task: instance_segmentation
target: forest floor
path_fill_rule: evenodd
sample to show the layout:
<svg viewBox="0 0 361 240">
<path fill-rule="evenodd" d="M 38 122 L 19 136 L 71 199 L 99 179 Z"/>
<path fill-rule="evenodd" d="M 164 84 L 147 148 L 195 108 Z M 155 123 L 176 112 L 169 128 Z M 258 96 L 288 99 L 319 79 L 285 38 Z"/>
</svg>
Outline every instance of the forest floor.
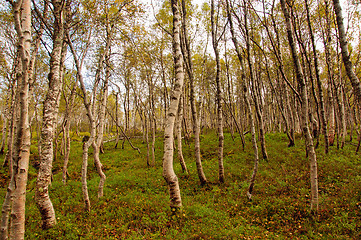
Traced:
<svg viewBox="0 0 361 240">
<path fill-rule="evenodd" d="M 215 133 L 211 131 L 201 136 L 201 149 L 204 171 L 210 183 L 200 187 L 195 164 L 192 144 L 183 143 L 185 161 L 190 173 L 189 178 L 183 173 L 175 155 L 175 170 L 179 180 L 183 204 L 181 211 L 176 214 L 172 214 L 169 207 L 168 189 L 162 175 L 162 160 L 163 148 L 162 138 L 157 138 L 156 147 L 156 167 L 146 167 L 146 145 L 139 139 L 133 139 L 133 144 L 141 149 L 141 155 L 126 143 L 124 149 L 114 149 L 114 142 L 105 143 L 105 151 L 101 158 L 107 178 L 103 198 L 97 199 L 97 187 L 99 180 L 91 156 L 89 163 L 88 187 L 91 201 L 91 211 L 87 213 L 83 211 L 81 184 L 81 138 L 73 137 L 68 179 L 66 186 L 61 182 L 62 155 L 54 164 L 54 176 L 50 193 L 55 209 L 58 223 L 55 228 L 45 231 L 41 230 L 40 214 L 34 201 L 34 190 L 37 172 L 34 167 L 37 160 L 37 149 L 33 141 L 26 206 L 26 239 L 220 239 L 361 239 L 361 157 L 355 153 L 355 146 L 348 141 L 343 149 L 332 146 L 329 154 L 325 156 L 322 142 L 317 150 L 320 207 L 317 213 L 310 213 L 310 196 L 309 163 L 305 155 L 303 142 L 298 136 L 295 147 L 287 147 L 287 137 L 283 134 L 268 134 L 266 138 L 269 160 L 260 160 L 252 201 L 248 201 L 246 193 L 253 167 L 253 152 L 249 134 L 246 137 L 246 146 L 244 152 L 238 135 L 233 142 L 230 133 L 225 134 L 224 160 L 226 183 L 218 184 L 217 153 L 218 140 Z M 6 169 L 0 169 L 0 198 L 3 202 L 7 184 Z"/>
</svg>

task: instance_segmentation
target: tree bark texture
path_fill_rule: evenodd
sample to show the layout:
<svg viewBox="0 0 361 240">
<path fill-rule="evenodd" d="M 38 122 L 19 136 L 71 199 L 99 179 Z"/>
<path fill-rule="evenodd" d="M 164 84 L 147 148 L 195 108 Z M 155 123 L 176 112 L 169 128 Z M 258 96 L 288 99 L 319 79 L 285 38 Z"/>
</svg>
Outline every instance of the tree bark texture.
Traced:
<svg viewBox="0 0 361 240">
<path fill-rule="evenodd" d="M 173 87 L 171 94 L 169 107 L 166 120 L 164 134 L 164 145 L 163 168 L 163 176 L 168 185 L 170 200 L 170 207 L 173 209 L 181 208 L 182 204 L 178 179 L 174 171 L 173 166 L 173 155 L 174 147 L 173 149 L 174 137 L 174 124 L 177 111 L 179 103 L 179 99 L 181 95 L 184 81 L 184 77 L 183 64 L 182 54 L 180 44 L 180 30 L 181 18 L 178 4 L 178 0 L 171 0 L 171 4 L 173 15 L 173 52 L 175 75 L 175 79 Z"/>
<path fill-rule="evenodd" d="M 62 78 L 60 75 L 61 67 L 61 55 L 63 47 L 63 27 L 62 10 L 63 8 L 61 0 L 52 0 L 54 17 L 53 48 L 50 57 L 50 71 L 48 77 L 48 90 L 43 108 L 43 120 L 41 132 L 41 142 L 40 163 L 36 186 L 35 196 L 36 202 L 42 217 L 42 229 L 48 229 L 54 227 L 56 223 L 55 211 L 49 196 L 49 186 L 51 182 L 52 170 L 52 166 L 54 154 L 53 142 L 54 138 L 54 133 L 56 129 L 56 122 L 60 96 L 62 85 Z"/>
<path fill-rule="evenodd" d="M 13 9 L 15 27 L 18 37 L 18 47 L 21 58 L 21 71 L 18 75 L 19 102 L 20 114 L 17 125 L 15 140 L 15 149 L 13 157 L 13 168 L 14 188 L 12 192 L 12 198 L 13 200 L 11 212 L 10 239 L 24 239 L 25 227 L 25 212 L 26 190 L 28 175 L 28 170 L 30 151 L 30 137 L 29 114 L 29 76 L 31 73 L 29 70 L 31 42 L 31 0 L 24 0 L 22 1 L 14 2 Z"/>
</svg>

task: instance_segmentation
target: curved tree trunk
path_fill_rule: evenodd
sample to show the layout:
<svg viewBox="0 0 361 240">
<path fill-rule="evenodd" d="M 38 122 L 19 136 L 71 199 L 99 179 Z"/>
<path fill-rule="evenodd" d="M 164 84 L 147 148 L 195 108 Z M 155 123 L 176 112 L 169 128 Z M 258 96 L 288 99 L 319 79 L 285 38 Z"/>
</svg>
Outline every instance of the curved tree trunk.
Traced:
<svg viewBox="0 0 361 240">
<path fill-rule="evenodd" d="M 61 66 L 61 55 L 63 44 L 63 40 L 62 1 L 56 0 L 52 1 L 54 17 L 53 48 L 50 58 L 50 72 L 48 76 L 49 84 L 49 88 L 44 102 L 43 113 L 43 123 L 41 133 L 41 142 L 40 165 L 37 179 L 35 195 L 36 202 L 42 217 L 42 228 L 47 229 L 55 226 L 56 222 L 55 212 L 49 196 L 49 186 L 51 182 L 52 170 L 52 166 L 54 154 L 53 146 L 54 134 L 56 128 L 57 110 L 59 106 L 59 98 L 62 86 L 62 77 L 60 76 Z"/>
<path fill-rule="evenodd" d="M 101 146 L 103 142 L 104 129 L 105 121 L 106 108 L 108 96 L 108 82 L 110 77 L 109 66 L 110 43 L 109 32 L 107 34 L 107 41 L 105 57 L 106 65 L 106 71 L 104 83 L 102 90 L 102 99 L 100 103 L 99 115 L 98 124 L 98 128 L 96 140 L 92 143 L 94 151 L 93 156 L 95 165 L 100 178 L 98 189 L 98 198 L 102 197 L 103 195 L 103 190 L 106 178 L 106 176 L 102 170 L 102 166 L 99 155 L 100 154 Z"/>
<path fill-rule="evenodd" d="M 334 11 L 336 15 L 336 20 L 338 29 L 339 41 L 342 55 L 342 59 L 346 70 L 346 73 L 348 77 L 349 78 L 355 94 L 356 99 L 357 98 L 359 106 L 361 106 L 361 85 L 360 81 L 357 76 L 353 70 L 353 64 L 352 64 L 348 50 L 348 43 L 346 38 L 346 34 L 343 22 L 342 11 L 341 6 L 339 0 L 333 0 L 334 10 Z"/>
</svg>

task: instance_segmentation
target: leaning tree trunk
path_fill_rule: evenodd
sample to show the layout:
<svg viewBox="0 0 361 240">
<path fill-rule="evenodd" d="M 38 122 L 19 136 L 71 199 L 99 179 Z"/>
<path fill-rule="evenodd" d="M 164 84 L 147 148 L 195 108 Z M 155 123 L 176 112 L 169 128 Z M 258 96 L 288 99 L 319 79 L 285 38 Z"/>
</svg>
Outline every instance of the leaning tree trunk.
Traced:
<svg viewBox="0 0 361 240">
<path fill-rule="evenodd" d="M 348 77 L 349 78 L 355 94 L 356 99 L 357 98 L 359 106 L 361 106 L 361 84 L 358 78 L 353 69 L 353 65 L 351 61 L 349 52 L 348 51 L 348 42 L 347 42 L 345 30 L 343 22 L 342 11 L 339 0 L 333 0 L 334 9 L 335 15 L 336 13 L 336 18 L 338 30 L 339 40 L 342 56 L 343 61 L 346 71 L 346 73 Z"/>
<path fill-rule="evenodd" d="M 287 33 L 288 42 L 290 47 L 291 55 L 292 53 L 293 62 L 299 87 L 302 101 L 301 103 L 302 111 L 301 115 L 303 127 L 302 126 L 304 136 L 305 136 L 306 147 L 310 163 L 311 199 L 311 210 L 318 210 L 318 189 L 317 166 L 317 160 L 312 138 L 309 127 L 308 116 L 308 100 L 306 84 L 302 71 L 298 57 L 295 43 L 293 37 L 293 30 L 291 25 L 289 12 L 285 2 L 285 0 L 281 0 L 281 5 L 285 20 Z"/>
<path fill-rule="evenodd" d="M 173 52 L 175 75 L 175 79 L 173 89 L 171 94 L 169 107 L 166 120 L 164 134 L 164 145 L 163 168 L 163 176 L 169 188 L 170 204 L 171 209 L 175 209 L 180 208 L 182 204 L 178 179 L 174 171 L 173 166 L 173 155 L 174 147 L 173 149 L 174 139 L 174 124 L 177 111 L 179 103 L 179 99 L 181 95 L 184 79 L 183 62 L 181 50 L 180 45 L 180 30 L 181 18 L 177 0 L 171 0 L 171 4 L 173 15 Z"/>
<path fill-rule="evenodd" d="M 49 86 L 45 101 L 44 100 L 43 115 L 43 121 L 41 133 L 41 142 L 40 163 L 36 186 L 35 196 L 36 202 L 42 217 L 42 229 L 48 229 L 54 227 L 56 224 L 56 220 L 54 208 L 49 196 L 49 186 L 51 182 L 52 172 L 52 166 L 54 154 L 53 146 L 54 134 L 56 128 L 57 110 L 59 106 L 59 98 L 62 86 L 62 77 L 60 76 L 61 66 L 61 56 L 63 41 L 62 1 L 56 0 L 52 1 L 54 17 L 53 48 L 50 58 L 50 71 L 48 76 Z"/>
</svg>

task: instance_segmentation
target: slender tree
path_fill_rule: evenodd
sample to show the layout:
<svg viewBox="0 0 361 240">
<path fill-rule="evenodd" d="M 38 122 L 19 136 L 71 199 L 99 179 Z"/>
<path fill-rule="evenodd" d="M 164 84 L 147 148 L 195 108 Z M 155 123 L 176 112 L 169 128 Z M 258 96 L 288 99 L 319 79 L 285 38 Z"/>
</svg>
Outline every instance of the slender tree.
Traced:
<svg viewBox="0 0 361 240">
<path fill-rule="evenodd" d="M 207 180 L 203 170 L 201 159 L 200 148 L 200 128 L 198 124 L 198 120 L 196 102 L 194 78 L 192 56 L 190 47 L 190 43 L 187 30 L 187 12 L 185 0 L 182 0 L 182 31 L 183 46 L 182 51 L 189 80 L 189 89 L 190 87 L 189 97 L 191 109 L 192 118 L 192 122 L 194 137 L 194 147 L 196 162 L 198 176 L 201 184 L 207 183 Z"/>
<path fill-rule="evenodd" d="M 184 79 L 183 62 L 181 49 L 180 44 L 180 33 L 181 17 L 177 0 L 171 0 L 171 4 L 173 15 L 173 52 L 175 75 L 175 79 L 172 90 L 170 100 L 169 108 L 167 112 L 167 116 L 165 125 L 164 136 L 164 145 L 163 168 L 163 176 L 168 185 L 170 200 L 170 207 L 173 209 L 181 208 L 182 204 L 178 180 L 173 168 L 174 134 L 174 125 L 180 98 L 182 91 Z"/>
<path fill-rule="evenodd" d="M 309 110 L 308 103 L 308 96 L 307 92 L 305 79 L 303 75 L 302 69 L 298 57 L 296 47 L 293 36 L 293 30 L 291 24 L 289 12 L 288 8 L 284 0 L 281 0 L 281 5 L 285 20 L 286 25 L 287 35 L 289 45 L 292 56 L 294 67 L 296 73 L 296 77 L 300 90 L 302 103 L 301 101 L 302 112 L 301 115 L 303 127 L 302 128 L 305 139 L 308 156 L 310 163 L 310 170 L 311 192 L 311 210 L 318 211 L 318 189 L 317 166 L 317 160 L 312 137 L 310 131 L 308 117 Z"/>
<path fill-rule="evenodd" d="M 213 49 L 215 54 L 216 68 L 216 74 L 215 78 L 216 86 L 216 92 L 217 114 L 217 122 L 218 142 L 219 140 L 218 149 L 218 164 L 219 180 L 222 184 L 225 180 L 224 172 L 223 157 L 223 153 L 224 139 L 223 128 L 222 97 L 222 93 L 220 79 L 221 68 L 220 63 L 219 50 L 218 46 L 220 39 L 218 35 L 218 19 L 215 15 L 215 7 L 214 0 L 211 0 L 211 27 L 212 41 Z"/>
<path fill-rule="evenodd" d="M 348 49 L 348 43 L 346 37 L 346 33 L 343 22 L 342 11 L 341 7 L 340 2 L 339 0 L 333 0 L 334 10 L 334 11 L 336 15 L 336 20 L 338 29 L 339 41 L 341 50 L 342 58 L 346 71 L 347 76 L 350 80 L 352 86 L 359 105 L 360 107 L 361 105 L 361 84 L 359 79 L 355 73 L 353 69 L 353 63 L 351 62 L 350 55 Z"/>
</svg>

